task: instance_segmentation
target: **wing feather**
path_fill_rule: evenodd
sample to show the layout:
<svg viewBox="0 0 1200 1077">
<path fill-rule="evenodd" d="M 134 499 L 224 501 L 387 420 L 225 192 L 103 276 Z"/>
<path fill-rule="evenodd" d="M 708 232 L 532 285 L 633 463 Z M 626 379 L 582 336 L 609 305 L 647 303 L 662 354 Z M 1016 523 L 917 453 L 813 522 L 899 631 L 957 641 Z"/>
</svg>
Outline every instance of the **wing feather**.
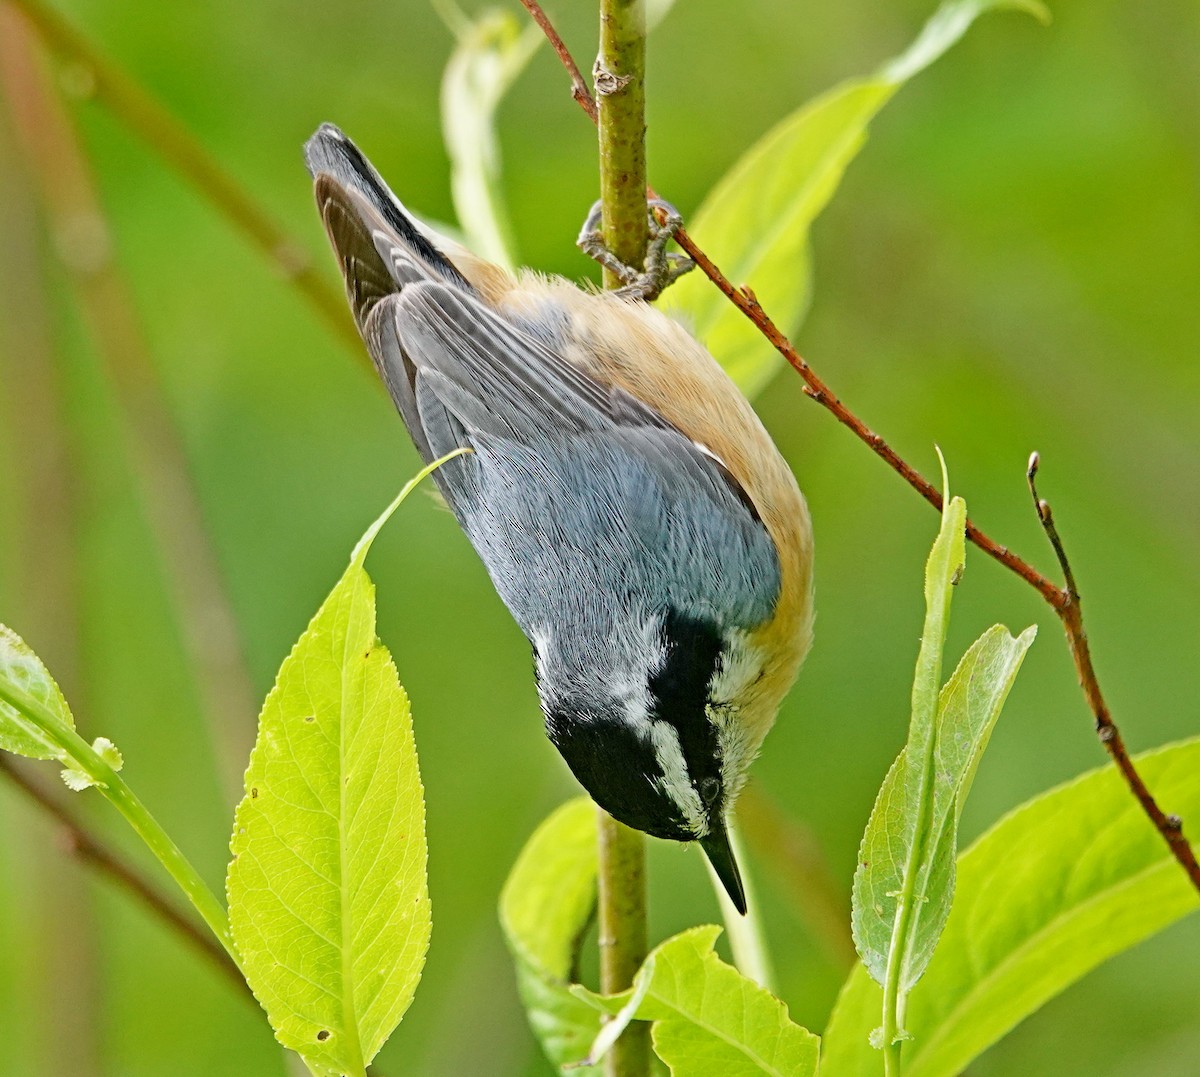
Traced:
<svg viewBox="0 0 1200 1077">
<path fill-rule="evenodd" d="M 321 213 L 339 260 L 356 319 L 374 361 L 422 457 L 430 461 L 463 446 L 476 450 L 441 467 L 434 478 L 492 573 L 498 589 L 531 639 L 540 632 L 539 618 L 557 624 L 587 612 L 568 608 L 580 586 L 592 596 L 629 586 L 631 594 L 654 594 L 686 611 L 725 610 L 736 624 L 753 625 L 767 616 L 779 592 L 779 568 L 772 543 L 749 497 L 720 460 L 622 388 L 603 383 L 561 357 L 554 344 L 569 322 L 536 337 L 494 311 L 412 221 L 369 163 L 345 136 L 326 124 L 305 147 Z M 573 582 L 550 583 L 564 572 L 573 573 Z M 579 639 L 595 639 L 596 632 L 580 631 Z"/>
</svg>

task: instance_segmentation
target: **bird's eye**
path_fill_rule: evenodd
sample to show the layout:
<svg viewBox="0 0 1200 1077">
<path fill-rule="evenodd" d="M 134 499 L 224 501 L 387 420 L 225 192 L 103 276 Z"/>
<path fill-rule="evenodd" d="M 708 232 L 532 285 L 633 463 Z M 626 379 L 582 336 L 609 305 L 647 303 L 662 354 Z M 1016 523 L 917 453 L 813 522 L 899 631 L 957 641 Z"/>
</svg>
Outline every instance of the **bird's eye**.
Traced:
<svg viewBox="0 0 1200 1077">
<path fill-rule="evenodd" d="M 707 805 L 712 805 L 719 795 L 721 786 L 719 780 L 713 777 L 709 777 L 701 780 L 698 790 L 703 802 Z"/>
</svg>

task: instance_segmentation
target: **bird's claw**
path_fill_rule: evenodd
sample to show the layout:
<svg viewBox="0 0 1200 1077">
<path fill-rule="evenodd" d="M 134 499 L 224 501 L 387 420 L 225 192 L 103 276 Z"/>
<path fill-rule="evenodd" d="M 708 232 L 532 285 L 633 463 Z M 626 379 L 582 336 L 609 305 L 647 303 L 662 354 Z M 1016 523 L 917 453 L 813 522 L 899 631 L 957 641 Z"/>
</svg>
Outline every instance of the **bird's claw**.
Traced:
<svg viewBox="0 0 1200 1077">
<path fill-rule="evenodd" d="M 590 257 L 617 276 L 624 284 L 615 294 L 649 301 L 655 299 L 681 276 L 695 267 L 695 262 L 684 255 L 666 252 L 666 247 L 682 226 L 682 217 L 670 203 L 657 198 L 648 200 L 648 244 L 644 265 L 641 271 L 620 261 L 605 244 L 602 229 L 602 207 L 600 202 L 595 203 L 586 218 L 576 244 Z M 661 223 L 655 210 L 662 211 Z"/>
</svg>

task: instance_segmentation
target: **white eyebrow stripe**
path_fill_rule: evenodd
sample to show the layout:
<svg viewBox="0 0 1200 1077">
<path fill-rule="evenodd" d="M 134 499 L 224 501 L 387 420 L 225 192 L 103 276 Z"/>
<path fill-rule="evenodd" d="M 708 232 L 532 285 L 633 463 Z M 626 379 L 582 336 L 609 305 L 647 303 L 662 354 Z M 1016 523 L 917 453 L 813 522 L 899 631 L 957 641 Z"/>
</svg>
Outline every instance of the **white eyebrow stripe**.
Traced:
<svg viewBox="0 0 1200 1077">
<path fill-rule="evenodd" d="M 677 730 L 669 722 L 653 720 L 650 724 L 650 738 L 661 773 L 660 785 L 682 812 L 692 833 L 701 837 L 707 830 L 707 821 L 700 798 L 691 783 Z"/>
</svg>

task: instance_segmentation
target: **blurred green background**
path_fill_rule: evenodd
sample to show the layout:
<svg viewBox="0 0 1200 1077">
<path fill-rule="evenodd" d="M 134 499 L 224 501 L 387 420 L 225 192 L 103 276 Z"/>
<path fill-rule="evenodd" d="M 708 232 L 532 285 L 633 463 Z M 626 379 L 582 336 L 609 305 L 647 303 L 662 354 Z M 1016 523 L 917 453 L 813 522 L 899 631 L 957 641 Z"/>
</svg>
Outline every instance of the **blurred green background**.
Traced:
<svg viewBox="0 0 1200 1077">
<path fill-rule="evenodd" d="M 939 443 L 975 519 L 1047 571 L 1052 565 L 1022 475 L 1034 447 L 1081 583 L 1102 683 L 1131 747 L 1147 748 L 1200 730 L 1196 656 L 1200 649 L 1200 7 L 1192 1 L 1059 0 L 1048 29 L 1018 15 L 989 16 L 887 107 L 814 236 L 817 290 L 798 345 L 850 405 L 927 473 Z M 343 566 L 355 539 L 418 465 L 397 416 L 364 366 L 260 256 L 100 104 L 72 103 L 108 216 L 116 259 L 185 450 L 257 699 Z M 237 772 L 215 745 L 168 581 L 192 574 L 189 559 L 164 555 L 145 507 L 143 472 L 161 489 L 160 460 L 135 466 L 122 405 L 57 255 L 89 257 L 80 232 L 48 227 L 5 100 L 0 113 L 0 619 L 20 631 L 59 677 L 86 735 L 108 734 L 125 750 L 127 778 L 211 880 L 221 884 Z M 541 731 L 527 650 L 449 514 L 419 497 L 382 534 L 369 565 L 379 587 L 380 627 L 411 696 L 428 803 L 434 941 L 416 1002 L 378 1061 L 387 1075 L 547 1074 L 523 1021 L 493 908 L 507 868 L 534 825 L 575 787 Z M 151 4 L 134 0 L 63 0 L 58 8 L 166 104 L 334 277 L 298 151 L 318 122 L 333 119 L 359 141 L 406 203 L 437 219 L 453 218 L 439 123 L 439 81 L 453 38 L 424 0 L 330 6 L 309 0 Z M 855 852 L 876 788 L 903 739 L 921 614 L 920 567 L 937 525 L 933 513 L 802 393 L 788 371 L 756 402 L 810 499 L 818 543 L 816 645 L 755 770 L 759 786 L 812 832 L 846 907 Z M 277 1075 L 285 1070 L 264 1021 L 172 935 L 64 855 L 52 826 L 0 783 L 0 1074 Z M 752 140 L 806 98 L 901 51 L 933 7 L 931 0 L 797 5 L 787 0 L 680 2 L 650 40 L 649 164 L 654 186 L 687 213 Z M 988 1052 L 971 1074 L 1194 1074 L 1200 1051 L 1200 922 L 1194 917 L 1092 974 Z M 1057 623 L 1029 588 L 972 551 L 954 615 L 957 650 L 992 622 L 1043 626 L 984 760 L 963 822 L 968 840 L 1026 797 L 1103 762 Z M 523 263 L 580 278 L 593 272 L 571 241 L 597 190 L 594 136 L 544 47 L 500 110 L 506 186 Z M 796 1021 L 821 1029 L 844 973 L 770 865 L 751 862 L 787 1001 Z M 652 843 L 653 937 L 718 915 L 697 852 Z M 596 48 L 593 5 L 559 2 L 551 11 L 582 63 Z M 147 859 L 95 797 L 74 801 L 131 858 Z M 233 745 L 249 745 L 254 713 L 230 714 Z"/>
</svg>

